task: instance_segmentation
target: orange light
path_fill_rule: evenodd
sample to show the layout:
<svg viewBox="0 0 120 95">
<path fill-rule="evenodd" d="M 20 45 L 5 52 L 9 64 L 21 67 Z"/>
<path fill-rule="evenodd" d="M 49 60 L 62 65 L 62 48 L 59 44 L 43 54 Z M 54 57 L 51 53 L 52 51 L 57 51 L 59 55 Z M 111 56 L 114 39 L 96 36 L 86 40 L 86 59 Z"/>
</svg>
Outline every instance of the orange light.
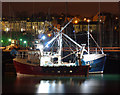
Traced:
<svg viewBox="0 0 120 95">
<path fill-rule="evenodd" d="M 79 21 L 75 20 L 75 24 L 79 23 L 77 22 Z"/>
<path fill-rule="evenodd" d="M 88 19 L 87 22 L 90 22 L 90 19 Z"/>
<path fill-rule="evenodd" d="M 48 37 L 51 37 L 51 34 L 49 32 Z"/>
<path fill-rule="evenodd" d="M 84 18 L 84 22 L 85 21 L 88 19 Z"/>
</svg>

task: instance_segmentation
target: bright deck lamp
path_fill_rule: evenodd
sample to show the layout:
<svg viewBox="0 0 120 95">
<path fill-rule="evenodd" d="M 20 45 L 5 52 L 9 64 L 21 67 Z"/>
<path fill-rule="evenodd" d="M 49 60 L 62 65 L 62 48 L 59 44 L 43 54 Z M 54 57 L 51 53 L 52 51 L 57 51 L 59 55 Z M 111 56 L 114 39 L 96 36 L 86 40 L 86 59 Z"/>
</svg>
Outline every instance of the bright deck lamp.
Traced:
<svg viewBox="0 0 120 95">
<path fill-rule="evenodd" d="M 47 38 L 44 36 L 42 36 L 42 39 L 45 40 Z"/>
<path fill-rule="evenodd" d="M 51 34 L 49 32 L 48 37 L 51 37 Z"/>
</svg>

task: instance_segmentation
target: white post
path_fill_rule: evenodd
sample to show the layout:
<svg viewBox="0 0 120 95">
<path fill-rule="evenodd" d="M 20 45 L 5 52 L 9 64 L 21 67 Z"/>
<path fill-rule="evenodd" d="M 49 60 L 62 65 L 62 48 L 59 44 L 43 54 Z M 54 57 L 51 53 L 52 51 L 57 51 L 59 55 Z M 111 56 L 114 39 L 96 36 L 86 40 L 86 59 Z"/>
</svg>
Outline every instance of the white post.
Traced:
<svg viewBox="0 0 120 95">
<path fill-rule="evenodd" d="M 97 53 L 97 47 L 96 49 L 96 55 Z"/>
<path fill-rule="evenodd" d="M 58 61 L 58 65 L 61 65 L 61 57 L 62 53 L 61 55 L 62 51 L 62 33 L 60 31 L 59 42 L 59 54 Z"/>
<path fill-rule="evenodd" d="M 88 20 L 88 54 L 90 54 L 89 43 L 89 24 L 90 20 Z"/>
</svg>

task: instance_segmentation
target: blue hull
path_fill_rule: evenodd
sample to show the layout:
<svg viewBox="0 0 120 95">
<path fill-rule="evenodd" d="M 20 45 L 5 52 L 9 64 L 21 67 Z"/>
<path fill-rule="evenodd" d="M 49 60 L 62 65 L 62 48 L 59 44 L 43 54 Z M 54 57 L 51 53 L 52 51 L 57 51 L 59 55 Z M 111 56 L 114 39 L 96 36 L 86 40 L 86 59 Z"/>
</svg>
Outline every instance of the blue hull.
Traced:
<svg viewBox="0 0 120 95">
<path fill-rule="evenodd" d="M 106 56 L 103 57 L 95 60 L 84 62 L 82 59 L 82 65 L 90 64 L 88 65 L 90 65 L 90 69 L 89 72 L 103 72 L 104 70 L 104 65 L 106 60 Z"/>
</svg>

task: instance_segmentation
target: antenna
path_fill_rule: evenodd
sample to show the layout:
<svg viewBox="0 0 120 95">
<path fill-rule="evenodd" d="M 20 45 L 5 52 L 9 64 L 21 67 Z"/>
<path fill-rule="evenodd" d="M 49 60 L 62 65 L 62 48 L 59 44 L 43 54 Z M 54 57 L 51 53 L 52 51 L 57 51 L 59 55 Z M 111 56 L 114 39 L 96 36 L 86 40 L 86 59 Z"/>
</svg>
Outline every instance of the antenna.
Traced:
<svg viewBox="0 0 120 95">
<path fill-rule="evenodd" d="M 102 45 L 101 40 L 101 34 L 100 21 L 100 13 L 101 15 L 100 11 L 100 7 L 101 9 L 100 4 L 101 0 L 99 0 L 99 20 L 98 18 L 99 22 L 99 43 L 101 48 L 101 43 Z"/>
</svg>

